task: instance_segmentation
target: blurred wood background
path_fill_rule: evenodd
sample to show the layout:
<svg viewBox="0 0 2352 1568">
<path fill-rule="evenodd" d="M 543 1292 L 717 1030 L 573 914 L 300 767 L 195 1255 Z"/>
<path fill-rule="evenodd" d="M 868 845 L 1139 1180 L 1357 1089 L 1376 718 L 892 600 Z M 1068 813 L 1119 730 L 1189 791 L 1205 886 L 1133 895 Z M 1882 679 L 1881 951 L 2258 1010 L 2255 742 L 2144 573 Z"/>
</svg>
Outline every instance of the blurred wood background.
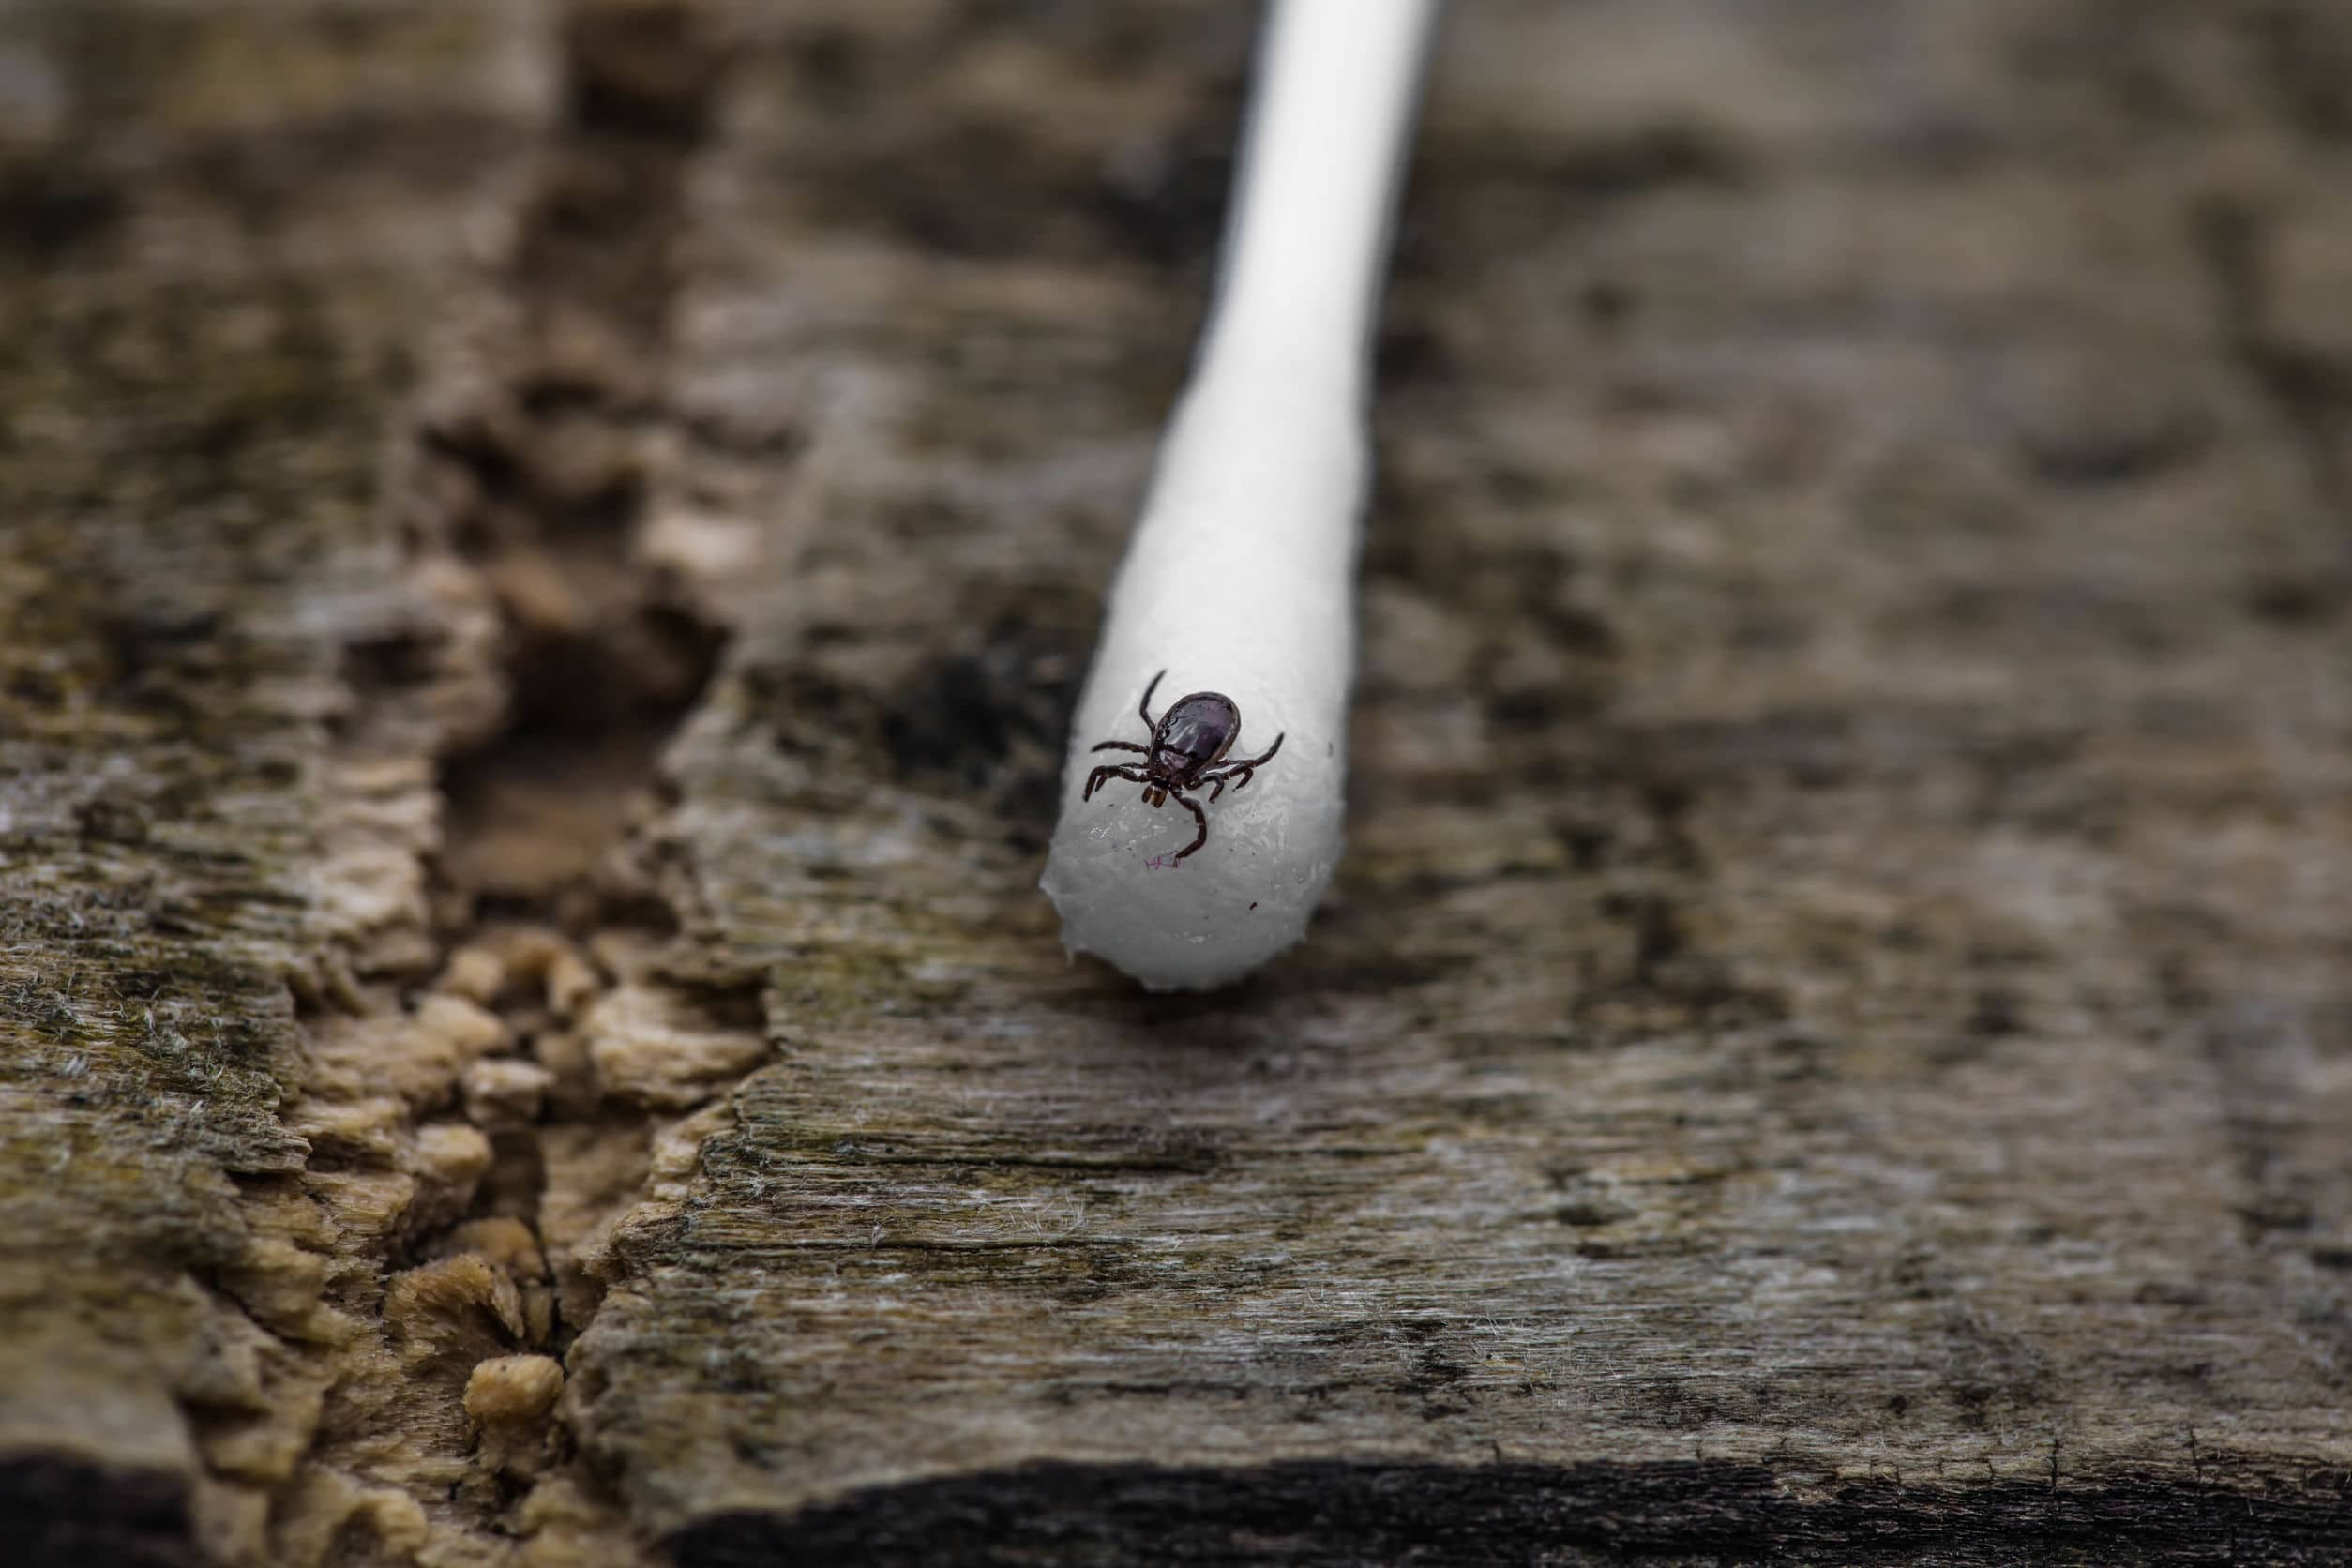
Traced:
<svg viewBox="0 0 2352 1568">
<path fill-rule="evenodd" d="M 0 1517 L 13 1563 L 336 1565 L 2033 1560 L 2344 1560 L 2352 1518 L 2352 16 L 2332 0 L 1459 0 L 1440 44 L 1385 327 L 1349 859 L 1310 942 L 1230 994 L 1156 1001 L 1061 954 L 1037 876 L 1068 705 L 1208 281 L 1254 19 L 1229 3 L 15 0 L 0 9 Z"/>
</svg>

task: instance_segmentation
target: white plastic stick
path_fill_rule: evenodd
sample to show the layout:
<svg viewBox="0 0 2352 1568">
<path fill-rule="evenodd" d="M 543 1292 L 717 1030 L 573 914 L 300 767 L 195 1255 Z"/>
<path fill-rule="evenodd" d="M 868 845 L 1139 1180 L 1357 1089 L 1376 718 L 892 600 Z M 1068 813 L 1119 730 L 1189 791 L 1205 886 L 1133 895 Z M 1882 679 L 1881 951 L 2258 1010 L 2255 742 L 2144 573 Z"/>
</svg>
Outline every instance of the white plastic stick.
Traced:
<svg viewBox="0 0 2352 1568">
<path fill-rule="evenodd" d="M 1343 837 L 1347 713 L 1355 651 L 1355 577 L 1368 460 L 1365 413 L 1370 338 L 1397 180 L 1436 0 L 1276 0 L 1264 35 L 1219 294 L 1189 384 L 1166 434 L 1147 505 L 1109 596 L 1104 632 L 1074 720 L 1061 819 L 1042 884 L 1062 915 L 1065 947 L 1101 955 L 1152 989 L 1213 988 L 1237 979 L 1300 938 L 1337 861 Z M 1080 792 L 1096 764 L 1145 762 L 1136 752 L 1092 752 L 1098 741 L 1149 742 L 1138 703 L 1161 669 L 1153 717 L 1190 692 L 1220 691 L 1239 705 L 1242 726 L 1230 757 L 1257 757 L 1282 735 L 1282 750 L 1243 788 L 1211 803 L 1212 783 L 1190 792 L 1208 814 L 1207 844 L 1178 861 L 1196 836 L 1196 819 L 1173 798 L 1154 809 L 1138 783 L 1114 778 L 1085 801 Z"/>
</svg>

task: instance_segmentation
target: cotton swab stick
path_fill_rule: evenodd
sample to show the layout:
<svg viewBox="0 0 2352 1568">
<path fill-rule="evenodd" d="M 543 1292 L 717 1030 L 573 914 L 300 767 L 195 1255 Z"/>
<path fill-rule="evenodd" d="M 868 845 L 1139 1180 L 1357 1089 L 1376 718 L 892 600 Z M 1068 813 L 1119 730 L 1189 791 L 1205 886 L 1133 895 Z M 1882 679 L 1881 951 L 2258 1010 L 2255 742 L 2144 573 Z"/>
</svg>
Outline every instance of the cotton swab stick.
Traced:
<svg viewBox="0 0 2352 1568">
<path fill-rule="evenodd" d="M 1104 632 L 1074 719 L 1061 820 L 1041 884 L 1061 912 L 1065 947 L 1104 957 L 1151 989 L 1208 988 L 1235 981 L 1301 938 L 1342 851 L 1347 712 L 1355 650 L 1355 580 L 1368 460 L 1366 415 L 1369 347 L 1395 193 L 1436 0 L 1277 0 L 1265 31 L 1218 295 L 1186 390 L 1167 430 L 1146 506 L 1109 595 Z M 1204 699 L 1170 713 L 1182 697 L 1221 693 L 1239 712 L 1239 733 L 1226 737 L 1225 710 Z M 1148 686 L 1165 669 L 1152 709 L 1161 748 L 1138 710 Z M 1246 777 L 1235 768 L 1280 740 L 1280 750 Z M 1103 765 L 1123 769 L 1087 792 Z"/>
</svg>

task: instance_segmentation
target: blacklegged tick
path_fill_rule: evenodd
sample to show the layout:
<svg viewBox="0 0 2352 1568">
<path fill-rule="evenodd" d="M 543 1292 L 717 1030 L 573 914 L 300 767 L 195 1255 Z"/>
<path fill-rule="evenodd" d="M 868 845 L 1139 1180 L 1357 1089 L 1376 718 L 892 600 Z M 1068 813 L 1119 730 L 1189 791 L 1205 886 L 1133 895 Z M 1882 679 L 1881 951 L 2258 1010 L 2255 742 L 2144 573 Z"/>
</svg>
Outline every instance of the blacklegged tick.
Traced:
<svg viewBox="0 0 2352 1568">
<path fill-rule="evenodd" d="M 1093 769 L 1080 799 L 1086 800 L 1111 776 L 1143 785 L 1143 798 L 1156 808 L 1172 796 L 1194 815 L 1199 829 L 1191 844 L 1172 857 L 1179 862 L 1206 844 L 1209 825 L 1201 805 L 1184 792 L 1208 783 L 1215 786 L 1207 799 L 1214 803 L 1229 782 L 1237 792 L 1250 782 L 1256 769 L 1271 760 L 1281 747 L 1283 734 L 1259 758 L 1229 762 L 1223 761 L 1238 737 L 1242 720 L 1236 702 L 1220 692 L 1197 692 L 1181 698 L 1155 722 L 1149 712 L 1150 698 L 1166 672 L 1164 669 L 1150 682 L 1139 704 L 1139 714 L 1152 736 L 1148 745 L 1116 741 L 1099 743 L 1091 751 L 1122 750 L 1145 754 L 1141 764 L 1103 764 Z"/>
</svg>

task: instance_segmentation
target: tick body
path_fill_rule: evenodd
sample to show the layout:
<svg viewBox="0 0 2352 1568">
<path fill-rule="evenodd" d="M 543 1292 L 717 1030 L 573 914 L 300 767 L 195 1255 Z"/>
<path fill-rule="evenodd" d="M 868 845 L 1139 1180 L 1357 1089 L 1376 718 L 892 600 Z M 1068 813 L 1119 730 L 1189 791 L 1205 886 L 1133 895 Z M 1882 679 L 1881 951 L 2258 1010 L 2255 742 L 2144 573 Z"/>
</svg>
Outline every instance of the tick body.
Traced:
<svg viewBox="0 0 2352 1568">
<path fill-rule="evenodd" d="M 1120 750 L 1142 753 L 1144 761 L 1132 764 L 1103 764 L 1093 769 L 1080 799 L 1087 799 L 1109 778 L 1116 777 L 1143 785 L 1143 799 L 1157 808 L 1172 797 L 1195 816 L 1199 832 L 1191 844 L 1173 858 L 1181 862 L 1207 842 L 1208 823 L 1202 806 L 1185 792 L 1206 785 L 1214 785 L 1208 800 L 1214 802 L 1229 783 L 1238 792 L 1280 748 L 1283 734 L 1259 757 L 1233 761 L 1225 761 L 1240 734 L 1241 717 L 1237 703 L 1220 692 L 1198 692 L 1180 698 L 1155 721 L 1148 711 L 1151 698 L 1166 672 L 1163 669 L 1147 686 L 1138 710 L 1150 734 L 1149 744 L 1108 740 L 1090 748 L 1093 751 Z"/>
</svg>

